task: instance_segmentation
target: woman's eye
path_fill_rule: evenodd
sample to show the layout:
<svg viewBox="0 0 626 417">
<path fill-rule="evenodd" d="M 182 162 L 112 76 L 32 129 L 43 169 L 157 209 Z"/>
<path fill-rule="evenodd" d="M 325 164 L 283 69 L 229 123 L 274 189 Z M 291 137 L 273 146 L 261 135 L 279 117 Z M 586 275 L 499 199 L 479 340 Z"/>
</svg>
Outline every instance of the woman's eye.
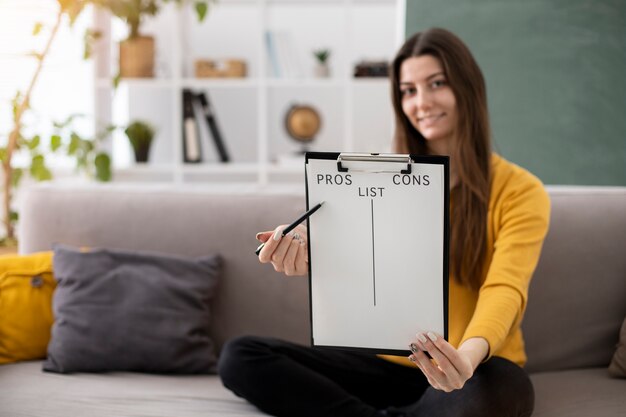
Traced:
<svg viewBox="0 0 626 417">
<path fill-rule="evenodd" d="M 442 86 L 446 85 L 446 81 L 444 80 L 436 80 L 431 83 L 431 87 L 434 88 L 438 88 Z"/>
<path fill-rule="evenodd" d="M 415 89 L 413 88 L 406 88 L 401 90 L 401 96 L 404 97 L 411 95 L 415 93 Z"/>
</svg>

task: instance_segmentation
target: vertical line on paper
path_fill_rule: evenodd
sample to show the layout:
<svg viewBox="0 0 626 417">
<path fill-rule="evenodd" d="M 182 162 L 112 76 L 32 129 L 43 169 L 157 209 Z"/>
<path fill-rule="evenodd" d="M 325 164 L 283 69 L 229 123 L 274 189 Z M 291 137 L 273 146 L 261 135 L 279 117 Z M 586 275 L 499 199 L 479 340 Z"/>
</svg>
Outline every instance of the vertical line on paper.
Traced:
<svg viewBox="0 0 626 417">
<path fill-rule="evenodd" d="M 373 277 L 373 296 L 374 306 L 376 306 L 376 284 L 375 261 L 375 251 L 374 228 L 374 216 L 373 199 L 371 199 L 371 208 L 372 230 L 372 255 Z"/>
</svg>

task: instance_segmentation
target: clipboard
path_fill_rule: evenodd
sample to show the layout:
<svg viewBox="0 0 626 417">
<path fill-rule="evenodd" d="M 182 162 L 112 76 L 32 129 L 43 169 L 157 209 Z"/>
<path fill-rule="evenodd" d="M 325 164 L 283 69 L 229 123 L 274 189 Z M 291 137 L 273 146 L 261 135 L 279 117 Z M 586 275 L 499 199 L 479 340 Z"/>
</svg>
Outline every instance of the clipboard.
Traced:
<svg viewBox="0 0 626 417">
<path fill-rule="evenodd" d="M 311 343 L 312 347 L 364 351 L 378 354 L 407 355 L 409 341 L 420 331 L 434 331 L 448 339 L 449 211 L 449 158 L 445 156 L 420 156 L 414 155 L 307 152 L 305 156 L 306 209 L 324 200 L 324 206 L 307 220 L 308 237 Z"/>
</svg>

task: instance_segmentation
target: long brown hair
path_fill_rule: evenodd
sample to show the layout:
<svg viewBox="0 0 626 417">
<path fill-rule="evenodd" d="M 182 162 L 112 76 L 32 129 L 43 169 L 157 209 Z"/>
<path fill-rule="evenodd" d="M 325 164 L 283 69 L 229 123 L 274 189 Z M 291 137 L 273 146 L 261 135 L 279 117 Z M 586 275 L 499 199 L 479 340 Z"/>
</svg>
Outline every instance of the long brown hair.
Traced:
<svg viewBox="0 0 626 417">
<path fill-rule="evenodd" d="M 413 126 L 402 110 L 402 103 L 399 74 L 402 63 L 408 58 L 426 55 L 430 55 L 438 59 L 443 67 L 447 81 L 454 94 L 458 111 L 458 122 L 453 153 L 459 182 L 450 193 L 454 202 L 450 215 L 451 219 L 451 269 L 456 281 L 477 290 L 482 283 L 484 273 L 483 266 L 486 254 L 487 220 L 491 178 L 491 143 L 485 82 L 481 71 L 467 46 L 454 34 L 444 29 L 434 28 L 413 35 L 407 40 L 398 52 L 392 64 L 391 73 L 392 98 L 395 115 L 395 125 L 394 146 L 396 152 L 404 153 L 427 154 L 426 140 Z"/>
</svg>

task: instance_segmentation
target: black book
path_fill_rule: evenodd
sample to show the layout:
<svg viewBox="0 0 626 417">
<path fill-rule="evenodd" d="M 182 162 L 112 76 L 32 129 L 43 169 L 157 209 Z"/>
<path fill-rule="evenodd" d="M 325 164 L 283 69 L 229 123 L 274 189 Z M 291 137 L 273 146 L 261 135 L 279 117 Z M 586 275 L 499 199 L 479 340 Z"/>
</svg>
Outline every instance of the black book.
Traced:
<svg viewBox="0 0 626 417">
<path fill-rule="evenodd" d="M 183 91 L 183 116 L 182 127 L 183 149 L 183 159 L 185 163 L 199 163 L 202 161 L 202 157 L 200 139 L 197 122 L 194 116 L 194 94 L 191 90 L 185 89 Z"/>
<path fill-rule="evenodd" d="M 221 162 L 229 162 L 230 158 L 226 148 L 220 131 L 217 122 L 214 109 L 209 100 L 208 95 L 203 92 L 199 92 L 196 96 L 200 103 L 204 113 L 204 117 L 206 121 Z"/>
</svg>

